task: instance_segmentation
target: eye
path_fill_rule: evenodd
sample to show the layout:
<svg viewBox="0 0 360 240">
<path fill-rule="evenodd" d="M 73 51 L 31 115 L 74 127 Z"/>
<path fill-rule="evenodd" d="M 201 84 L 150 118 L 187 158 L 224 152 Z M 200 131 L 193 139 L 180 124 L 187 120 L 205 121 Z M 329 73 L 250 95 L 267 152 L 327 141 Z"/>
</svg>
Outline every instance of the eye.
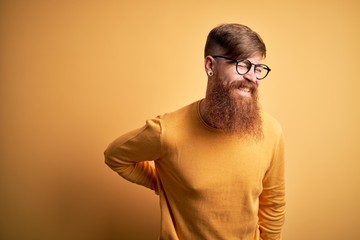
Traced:
<svg viewBox="0 0 360 240">
<path fill-rule="evenodd" d="M 248 68 L 248 64 L 245 63 L 247 62 L 239 62 L 238 65 L 240 68 Z"/>
<path fill-rule="evenodd" d="M 241 60 L 243 61 L 239 61 L 237 65 L 237 70 L 239 74 L 246 74 L 249 70 L 251 67 L 251 63 L 247 60 Z"/>
<path fill-rule="evenodd" d="M 260 65 L 256 66 L 255 73 L 261 74 L 264 69 L 264 67 L 262 66 L 258 66 Z"/>
</svg>

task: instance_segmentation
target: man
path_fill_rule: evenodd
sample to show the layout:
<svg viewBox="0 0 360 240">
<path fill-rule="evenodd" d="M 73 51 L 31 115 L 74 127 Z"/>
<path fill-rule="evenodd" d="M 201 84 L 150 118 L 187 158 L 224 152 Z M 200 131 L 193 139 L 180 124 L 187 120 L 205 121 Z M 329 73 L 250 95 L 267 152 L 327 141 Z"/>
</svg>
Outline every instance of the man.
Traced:
<svg viewBox="0 0 360 240">
<path fill-rule="evenodd" d="M 270 71 L 269 67 L 261 63 L 266 55 L 266 47 L 259 35 L 246 26 L 238 24 L 224 24 L 215 28 L 209 33 L 205 48 L 205 68 L 208 78 L 206 97 L 179 110 L 147 121 L 145 126 L 121 136 L 110 145 L 105 152 L 106 163 L 115 171 L 126 179 L 154 190 L 160 196 L 161 223 L 160 239 L 183 240 L 197 239 L 214 240 L 220 239 L 229 240 L 281 240 L 281 229 L 284 221 L 285 199 L 284 174 L 284 152 L 282 130 L 277 121 L 260 109 L 258 102 L 258 86 Z M 148 162 L 154 160 L 155 167 Z"/>
</svg>

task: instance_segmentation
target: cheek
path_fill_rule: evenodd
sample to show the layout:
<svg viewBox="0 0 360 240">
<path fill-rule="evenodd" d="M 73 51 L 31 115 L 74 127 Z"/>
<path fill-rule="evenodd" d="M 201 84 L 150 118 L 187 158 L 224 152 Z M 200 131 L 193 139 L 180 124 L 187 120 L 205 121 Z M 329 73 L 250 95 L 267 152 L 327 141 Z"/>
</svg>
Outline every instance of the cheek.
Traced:
<svg viewBox="0 0 360 240">
<path fill-rule="evenodd" d="M 236 72 L 236 68 L 234 66 L 230 65 L 231 66 L 224 67 L 215 72 L 216 71 L 214 71 L 219 78 L 226 79 L 228 81 L 238 78 L 239 74 Z"/>
</svg>

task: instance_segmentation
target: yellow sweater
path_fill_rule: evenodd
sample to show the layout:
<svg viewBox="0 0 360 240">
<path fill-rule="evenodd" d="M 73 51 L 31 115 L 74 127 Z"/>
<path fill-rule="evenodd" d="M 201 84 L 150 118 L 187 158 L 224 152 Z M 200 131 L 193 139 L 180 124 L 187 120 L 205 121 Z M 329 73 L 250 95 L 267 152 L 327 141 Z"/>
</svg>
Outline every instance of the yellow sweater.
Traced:
<svg viewBox="0 0 360 240">
<path fill-rule="evenodd" d="M 105 153 L 105 161 L 112 169 L 126 179 L 154 190 L 160 196 L 161 224 L 160 239 L 167 240 L 236 240 L 281 240 L 281 229 L 284 221 L 285 201 L 284 170 L 284 152 L 282 132 L 281 128 L 277 121 L 267 114 L 262 113 L 263 123 L 264 139 L 258 142 L 247 141 L 235 136 L 228 135 L 220 130 L 212 128 L 203 121 L 199 112 L 199 101 L 176 111 L 147 121 L 144 127 L 130 132 L 120 137 L 110 144 Z M 149 161 L 155 161 L 155 168 Z"/>
</svg>

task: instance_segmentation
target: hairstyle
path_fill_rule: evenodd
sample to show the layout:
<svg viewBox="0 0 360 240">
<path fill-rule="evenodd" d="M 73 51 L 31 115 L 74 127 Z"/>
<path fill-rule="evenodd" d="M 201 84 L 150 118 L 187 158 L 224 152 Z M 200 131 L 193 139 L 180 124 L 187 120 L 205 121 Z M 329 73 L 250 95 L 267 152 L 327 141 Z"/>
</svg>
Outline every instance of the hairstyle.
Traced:
<svg viewBox="0 0 360 240">
<path fill-rule="evenodd" d="M 245 59 L 250 57 L 256 54 L 260 54 L 264 57 L 266 57 L 266 47 L 263 41 L 259 35 L 248 27 L 244 25 L 238 24 L 223 24 L 216 27 L 209 32 L 206 43 L 204 53 L 205 57 L 209 55 L 224 55 L 232 58 L 239 59 Z"/>
</svg>

